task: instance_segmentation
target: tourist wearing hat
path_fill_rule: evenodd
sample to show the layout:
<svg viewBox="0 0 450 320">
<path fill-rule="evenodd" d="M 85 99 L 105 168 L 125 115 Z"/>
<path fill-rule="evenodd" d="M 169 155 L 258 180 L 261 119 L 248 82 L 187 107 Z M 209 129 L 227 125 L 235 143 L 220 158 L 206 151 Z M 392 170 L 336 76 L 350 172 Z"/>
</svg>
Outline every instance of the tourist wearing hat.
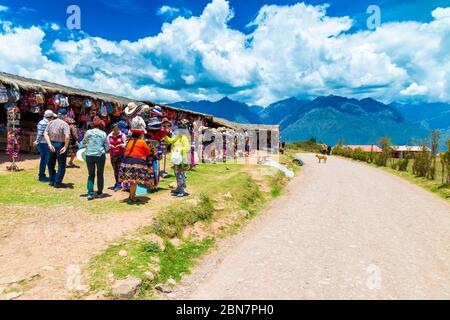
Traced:
<svg viewBox="0 0 450 320">
<path fill-rule="evenodd" d="M 67 117 L 66 121 L 69 125 L 70 131 L 70 140 L 69 147 L 67 152 L 68 154 L 69 162 L 67 167 L 70 168 L 79 168 L 79 166 L 76 166 L 74 163 L 78 149 L 78 128 L 77 128 L 75 120 L 73 118 Z"/>
<path fill-rule="evenodd" d="M 115 124 L 113 124 L 111 133 L 108 136 L 110 148 L 110 156 L 111 164 L 113 168 L 114 172 L 115 182 L 114 191 L 118 191 L 122 188 L 119 182 L 119 175 L 120 167 L 124 155 L 126 143 L 127 139 L 125 134 L 121 131 L 119 122 Z"/>
<path fill-rule="evenodd" d="M 88 171 L 88 179 L 87 184 L 88 196 L 88 200 L 92 200 L 96 198 L 100 198 L 104 197 L 103 191 L 104 187 L 104 171 L 106 159 L 106 154 L 109 150 L 109 140 L 105 131 L 105 123 L 98 116 L 94 117 L 91 125 L 92 129 L 88 130 L 85 135 L 82 144 L 86 149 L 85 156 L 86 154 L 86 163 Z M 94 191 L 94 186 L 96 175 L 97 177 L 97 195 Z"/>
<path fill-rule="evenodd" d="M 46 110 L 43 119 L 38 123 L 37 128 L 37 132 L 36 139 L 34 143 L 40 156 L 39 174 L 38 177 L 39 181 L 44 182 L 49 182 L 49 178 L 45 175 L 46 168 L 48 165 L 50 155 L 50 151 L 48 145 L 45 140 L 44 135 L 46 129 L 48 125 L 53 119 L 56 116 L 52 110 Z"/>
<path fill-rule="evenodd" d="M 132 123 L 131 133 L 131 137 L 128 141 L 126 146 L 123 160 L 120 166 L 119 175 L 119 182 L 122 186 L 122 188 L 130 190 L 130 195 L 127 201 L 132 204 L 140 202 L 136 197 L 137 186 L 141 185 L 150 189 L 154 186 L 153 169 L 147 165 L 147 161 L 151 154 L 151 151 L 143 137 L 145 131 L 142 127 L 140 121 Z"/>
<path fill-rule="evenodd" d="M 58 118 L 48 123 L 44 136 L 50 151 L 49 164 L 48 163 L 49 171 L 49 184 L 56 188 L 65 188 L 68 186 L 62 183 L 66 172 L 67 151 L 70 141 L 70 128 L 66 121 L 67 115 L 67 109 L 60 109 L 58 112 Z M 56 173 L 56 163 L 58 163 L 58 170 Z"/>
<path fill-rule="evenodd" d="M 174 167 L 174 171 L 176 178 L 177 184 L 177 188 L 171 192 L 172 194 L 178 197 L 184 197 L 188 195 L 185 190 L 187 186 L 186 185 L 186 177 L 185 170 L 190 165 L 189 157 L 191 146 L 189 141 L 187 127 L 181 122 L 177 129 L 172 133 L 172 137 L 167 136 L 164 138 L 167 142 L 171 144 L 172 154 L 172 162 L 178 154 L 181 154 L 182 161 L 179 163 L 173 163 Z"/>
</svg>

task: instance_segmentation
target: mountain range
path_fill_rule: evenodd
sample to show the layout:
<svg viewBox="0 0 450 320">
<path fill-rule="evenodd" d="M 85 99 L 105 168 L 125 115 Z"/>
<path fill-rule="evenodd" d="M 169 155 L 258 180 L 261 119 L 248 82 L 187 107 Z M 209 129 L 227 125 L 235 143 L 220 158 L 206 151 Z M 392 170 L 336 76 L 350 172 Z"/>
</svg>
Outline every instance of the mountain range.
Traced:
<svg viewBox="0 0 450 320">
<path fill-rule="evenodd" d="M 381 136 L 390 136 L 395 144 L 409 144 L 415 141 L 416 143 L 426 137 L 431 129 L 438 129 L 450 134 L 450 104 L 415 104 L 411 105 L 396 103 L 387 105 L 371 98 L 359 100 L 352 98 L 331 95 L 309 100 L 300 100 L 296 98 L 290 98 L 276 102 L 266 107 L 258 106 L 250 106 L 244 103 L 234 101 L 227 97 L 215 102 L 208 101 L 188 102 L 178 102 L 170 105 L 180 108 L 209 114 L 239 123 L 279 124 L 283 141 L 295 141 L 308 139 L 314 136 L 317 140 L 333 145 L 342 140 L 347 144 L 377 144 Z"/>
</svg>

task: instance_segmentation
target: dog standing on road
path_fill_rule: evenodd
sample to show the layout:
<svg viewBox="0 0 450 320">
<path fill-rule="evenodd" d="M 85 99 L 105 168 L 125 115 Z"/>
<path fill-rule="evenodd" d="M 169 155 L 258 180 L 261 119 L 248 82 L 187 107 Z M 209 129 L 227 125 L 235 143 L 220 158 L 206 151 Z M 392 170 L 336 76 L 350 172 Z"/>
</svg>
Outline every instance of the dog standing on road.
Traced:
<svg viewBox="0 0 450 320">
<path fill-rule="evenodd" d="M 318 158 L 320 164 L 321 163 L 323 159 L 324 163 L 327 163 L 327 156 L 323 155 L 318 155 L 317 153 L 316 157 Z"/>
</svg>

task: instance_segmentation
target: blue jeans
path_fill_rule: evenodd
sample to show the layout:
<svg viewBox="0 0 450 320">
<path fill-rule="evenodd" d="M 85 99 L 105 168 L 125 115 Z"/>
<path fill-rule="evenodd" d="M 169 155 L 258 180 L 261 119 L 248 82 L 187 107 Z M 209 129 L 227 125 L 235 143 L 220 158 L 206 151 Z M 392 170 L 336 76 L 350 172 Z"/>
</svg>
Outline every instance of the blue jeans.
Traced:
<svg viewBox="0 0 450 320">
<path fill-rule="evenodd" d="M 66 170 L 67 152 L 60 154 L 60 150 L 64 147 L 65 144 L 60 142 L 55 142 L 51 142 L 55 149 L 54 153 L 50 152 L 49 162 L 48 166 L 49 168 L 49 172 L 50 184 L 55 186 L 61 184 L 64 178 Z M 55 169 L 56 167 L 56 163 L 58 163 L 58 170 L 57 173 Z"/>
<path fill-rule="evenodd" d="M 86 156 L 86 162 L 88 170 L 88 183 L 87 181 L 88 196 L 94 196 L 94 184 L 97 173 L 97 182 L 98 194 L 102 194 L 104 185 L 104 171 L 106 159 L 105 153 L 101 156 Z"/>
<path fill-rule="evenodd" d="M 40 155 L 39 175 L 40 180 L 41 179 L 46 177 L 46 176 L 45 172 L 49 162 L 50 152 L 49 148 L 47 144 L 48 143 L 40 143 L 37 145 L 37 149 Z"/>
</svg>

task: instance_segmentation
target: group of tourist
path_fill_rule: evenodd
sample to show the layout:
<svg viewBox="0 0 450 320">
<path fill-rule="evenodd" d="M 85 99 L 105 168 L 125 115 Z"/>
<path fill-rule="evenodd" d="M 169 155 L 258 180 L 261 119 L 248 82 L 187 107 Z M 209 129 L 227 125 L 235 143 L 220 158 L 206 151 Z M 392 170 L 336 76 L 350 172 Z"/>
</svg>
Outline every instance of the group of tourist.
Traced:
<svg viewBox="0 0 450 320">
<path fill-rule="evenodd" d="M 139 187 L 152 191 L 156 189 L 162 172 L 159 164 L 162 156 L 162 141 L 171 149 L 171 160 L 178 187 L 172 191 L 173 196 L 186 197 L 186 176 L 185 171 L 193 162 L 188 126 L 189 121 L 183 119 L 175 126 L 166 118 L 162 118 L 162 113 L 159 107 L 155 107 L 154 115 L 147 124 L 137 111 L 144 112 L 142 107 L 132 103 L 127 107 L 127 121 L 121 120 L 111 126 L 111 132 L 106 134 L 106 123 L 99 117 L 93 117 L 90 128 L 81 140 L 74 120 L 68 117 L 66 109 L 60 109 L 57 114 L 50 110 L 45 111 L 43 119 L 37 124 L 37 136 L 35 144 L 40 156 L 39 181 L 48 183 L 55 188 L 66 188 L 71 187 L 63 183 L 66 168 L 80 168 L 73 163 L 77 153 L 81 153 L 88 169 L 87 192 L 87 200 L 105 197 L 104 190 L 104 172 L 106 161 L 106 156 L 109 152 L 115 180 L 114 191 L 125 190 L 129 191 L 128 203 L 137 203 L 141 201 L 136 195 Z M 48 167 L 49 177 L 44 173 Z M 94 191 L 96 179 L 97 192 Z"/>
</svg>

